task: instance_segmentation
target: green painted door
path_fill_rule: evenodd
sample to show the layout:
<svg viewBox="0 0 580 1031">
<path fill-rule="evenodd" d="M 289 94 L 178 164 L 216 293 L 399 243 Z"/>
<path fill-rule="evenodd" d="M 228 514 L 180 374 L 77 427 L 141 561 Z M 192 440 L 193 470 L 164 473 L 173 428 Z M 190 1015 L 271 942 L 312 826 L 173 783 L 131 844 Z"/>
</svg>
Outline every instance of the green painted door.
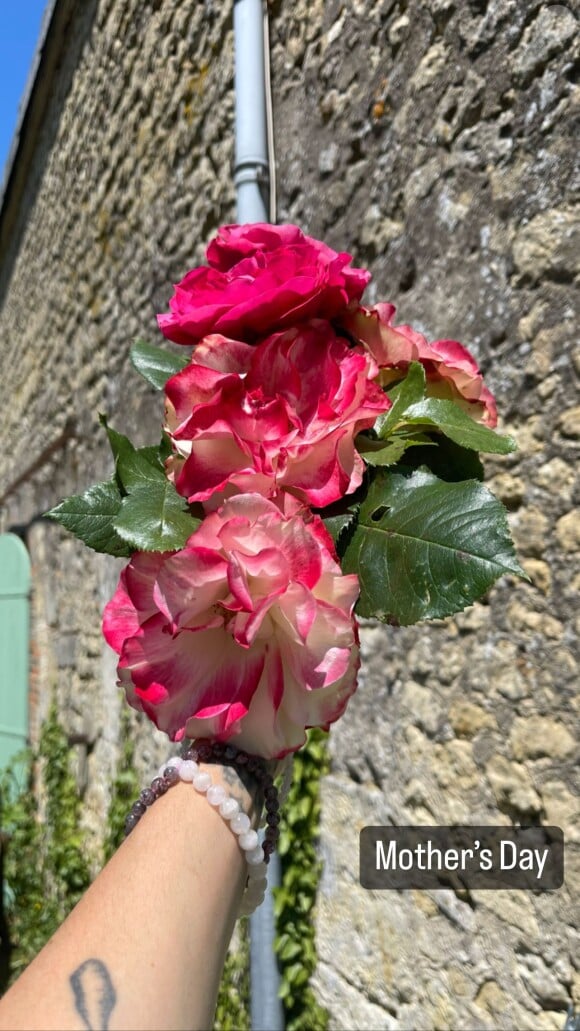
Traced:
<svg viewBox="0 0 580 1031">
<path fill-rule="evenodd" d="M 0 534 L 0 769 L 4 768 L 13 755 L 25 747 L 28 734 L 29 623 L 30 563 L 27 550 L 21 539 L 13 533 Z"/>
</svg>

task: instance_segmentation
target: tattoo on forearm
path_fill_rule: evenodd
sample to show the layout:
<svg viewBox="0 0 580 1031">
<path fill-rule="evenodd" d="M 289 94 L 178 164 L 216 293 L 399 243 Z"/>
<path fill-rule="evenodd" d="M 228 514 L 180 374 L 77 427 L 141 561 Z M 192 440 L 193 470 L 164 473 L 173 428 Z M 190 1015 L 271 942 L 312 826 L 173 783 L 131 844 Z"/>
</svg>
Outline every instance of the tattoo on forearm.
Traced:
<svg viewBox="0 0 580 1031">
<path fill-rule="evenodd" d="M 90 958 L 83 963 L 71 974 L 69 978 L 74 997 L 75 1006 L 88 1031 L 109 1031 L 109 1021 L 117 1000 L 116 993 L 108 969 L 100 959 Z"/>
</svg>

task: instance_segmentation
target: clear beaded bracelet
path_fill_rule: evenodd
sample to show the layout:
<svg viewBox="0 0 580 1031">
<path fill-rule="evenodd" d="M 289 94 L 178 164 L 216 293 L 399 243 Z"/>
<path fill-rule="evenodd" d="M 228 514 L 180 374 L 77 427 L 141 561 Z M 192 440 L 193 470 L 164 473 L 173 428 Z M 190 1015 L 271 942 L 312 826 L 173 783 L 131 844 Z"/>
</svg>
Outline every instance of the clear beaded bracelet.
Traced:
<svg viewBox="0 0 580 1031">
<path fill-rule="evenodd" d="M 219 812 L 237 838 L 247 863 L 247 880 L 239 912 L 240 916 L 249 916 L 264 900 L 267 883 L 267 864 L 279 838 L 279 801 L 277 789 L 263 759 L 219 742 L 197 741 L 192 744 L 182 756 L 173 757 L 163 764 L 150 786 L 142 790 L 125 821 L 125 836 L 129 835 L 149 807 L 179 781 L 190 783 L 198 793 L 205 794 L 209 804 Z M 250 827 L 250 818 L 241 810 L 238 801 L 231 797 L 223 786 L 214 784 L 209 773 L 200 769 L 199 762 L 219 762 L 237 767 L 239 772 L 244 768 L 256 780 L 263 792 L 266 829 L 263 844 L 259 842 L 258 833 Z"/>
</svg>

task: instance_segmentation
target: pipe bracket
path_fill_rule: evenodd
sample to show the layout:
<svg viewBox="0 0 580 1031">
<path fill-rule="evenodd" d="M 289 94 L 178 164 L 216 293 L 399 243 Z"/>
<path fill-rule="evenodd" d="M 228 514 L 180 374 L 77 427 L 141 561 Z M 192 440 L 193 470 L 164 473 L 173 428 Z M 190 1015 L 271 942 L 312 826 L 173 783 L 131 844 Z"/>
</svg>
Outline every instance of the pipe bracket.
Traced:
<svg viewBox="0 0 580 1031">
<path fill-rule="evenodd" d="M 237 186 L 243 183 L 252 182 L 256 183 L 261 186 L 268 186 L 270 178 L 268 163 L 260 159 L 252 159 L 239 162 L 234 169 L 234 184 Z"/>
</svg>

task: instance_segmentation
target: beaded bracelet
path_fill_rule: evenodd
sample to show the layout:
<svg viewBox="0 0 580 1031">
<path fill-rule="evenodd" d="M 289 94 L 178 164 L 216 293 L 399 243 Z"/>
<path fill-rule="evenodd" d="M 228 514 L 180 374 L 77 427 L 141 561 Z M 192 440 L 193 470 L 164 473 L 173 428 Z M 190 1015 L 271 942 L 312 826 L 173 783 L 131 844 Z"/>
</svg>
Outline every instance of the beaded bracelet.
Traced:
<svg viewBox="0 0 580 1031">
<path fill-rule="evenodd" d="M 147 809 L 172 786 L 180 781 L 191 784 L 201 794 L 205 794 L 209 803 L 217 809 L 237 838 L 246 858 L 248 874 L 239 916 L 249 916 L 263 901 L 267 884 L 267 865 L 278 840 L 280 819 L 278 792 L 263 759 L 219 742 L 199 741 L 192 744 L 181 757 L 176 756 L 164 763 L 148 788 L 143 789 L 125 821 L 125 836 L 129 835 Z M 251 829 L 249 817 L 240 810 L 239 802 L 229 796 L 226 788 L 212 783 L 210 774 L 200 769 L 198 762 L 219 762 L 247 770 L 261 787 L 264 797 L 266 832 L 261 845 L 257 832 Z"/>
</svg>

